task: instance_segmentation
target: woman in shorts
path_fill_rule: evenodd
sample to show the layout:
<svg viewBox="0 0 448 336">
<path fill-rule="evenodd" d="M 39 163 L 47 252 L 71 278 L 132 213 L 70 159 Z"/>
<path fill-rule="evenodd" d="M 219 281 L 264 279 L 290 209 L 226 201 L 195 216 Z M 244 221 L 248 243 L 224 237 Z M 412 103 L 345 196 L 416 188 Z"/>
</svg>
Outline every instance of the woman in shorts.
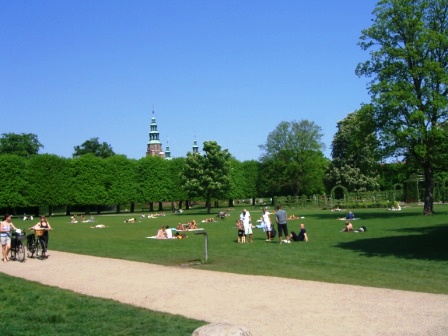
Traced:
<svg viewBox="0 0 448 336">
<path fill-rule="evenodd" d="M 18 230 L 16 228 L 11 221 L 12 215 L 8 214 L 4 216 L 4 220 L 0 223 L 0 241 L 2 248 L 3 263 L 9 261 L 9 257 L 8 257 L 10 249 L 11 249 L 11 236 L 10 232 L 12 227 L 14 230 Z"/>
</svg>

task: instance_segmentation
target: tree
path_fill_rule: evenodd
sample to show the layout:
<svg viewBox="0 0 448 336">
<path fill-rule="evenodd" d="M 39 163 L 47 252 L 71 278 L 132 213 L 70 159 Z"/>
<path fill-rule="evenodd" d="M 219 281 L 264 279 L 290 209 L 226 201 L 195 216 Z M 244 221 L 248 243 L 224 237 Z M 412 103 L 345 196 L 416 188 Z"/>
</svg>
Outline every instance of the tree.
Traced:
<svg viewBox="0 0 448 336">
<path fill-rule="evenodd" d="M 322 152 L 325 147 L 321 140 L 322 137 L 321 128 L 313 122 L 307 120 L 303 120 L 299 122 L 295 121 L 289 122 L 284 121 L 279 124 L 274 131 L 269 134 L 265 145 L 259 145 L 263 152 L 261 159 L 261 170 L 260 175 L 263 183 L 259 183 L 260 191 L 265 195 L 292 195 L 320 193 L 324 191 L 323 176 L 328 163 Z"/>
<path fill-rule="evenodd" d="M 58 205 L 66 205 L 69 201 L 69 194 L 71 178 L 70 173 L 70 159 L 63 158 L 50 154 L 35 155 L 27 161 L 26 177 L 28 186 L 27 191 L 27 197 L 29 205 L 36 206 L 49 206 L 49 214 L 53 213 L 53 206 Z"/>
<path fill-rule="evenodd" d="M 211 203 L 212 199 L 218 200 L 225 197 L 230 189 L 230 176 L 229 178 L 231 163 L 230 165 L 231 156 L 226 148 L 224 151 L 215 141 L 205 141 L 203 147 L 204 155 L 188 152 L 184 168 L 181 175 L 182 187 L 191 198 L 202 197 L 206 202 L 208 213 L 211 213 Z"/>
<path fill-rule="evenodd" d="M 334 136 L 332 143 L 332 161 L 325 175 L 325 182 L 327 190 L 331 190 L 336 185 L 343 185 L 350 191 L 360 191 L 375 190 L 379 188 L 379 178 L 378 169 L 381 158 L 380 145 L 376 135 L 376 127 L 373 115 L 373 105 L 363 105 L 360 110 L 351 113 L 337 124 L 337 131 Z"/>
<path fill-rule="evenodd" d="M 105 161 L 91 154 L 87 154 L 78 158 L 72 159 L 70 163 L 71 167 L 70 167 L 72 182 L 70 189 L 70 201 L 69 205 L 82 205 L 86 206 L 86 213 L 90 212 L 90 206 L 102 205 L 107 204 L 108 195 L 107 197 L 106 185 L 107 177 L 105 173 Z"/>
<path fill-rule="evenodd" d="M 169 177 L 167 165 L 168 161 L 156 156 L 148 156 L 140 159 L 137 163 L 137 175 L 138 195 L 138 199 L 144 202 L 151 202 L 150 211 L 153 211 L 153 202 L 171 201 L 173 199 L 168 199 L 169 191 L 171 185 L 169 182 Z"/>
<path fill-rule="evenodd" d="M 123 155 L 115 155 L 108 158 L 104 159 L 104 165 L 105 185 L 107 198 L 106 201 L 107 204 L 117 204 L 117 213 L 120 213 L 120 205 L 135 201 L 137 185 L 135 173 L 136 171 L 136 161 L 128 159 Z"/>
<path fill-rule="evenodd" d="M 99 142 L 99 138 L 96 137 L 86 141 L 80 146 L 75 146 L 73 156 L 75 158 L 88 154 L 92 154 L 98 157 L 105 158 L 115 155 L 114 151 L 113 151 L 111 146 L 105 142 L 101 143 Z"/>
<path fill-rule="evenodd" d="M 9 213 L 13 207 L 28 206 L 25 195 L 27 186 L 25 175 L 26 168 L 26 159 L 15 155 L 0 155 L 0 164 L 3 169 L 0 169 L 0 180 L 2 183 L 0 190 L 0 208 L 4 208 Z"/>
<path fill-rule="evenodd" d="M 35 155 L 37 155 L 40 148 L 43 148 L 43 146 L 38 140 L 37 135 L 29 133 L 25 134 L 25 133 L 20 134 L 10 133 L 3 133 L 0 139 L 0 154 L 14 154 L 23 157 L 29 157 Z"/>
<path fill-rule="evenodd" d="M 362 31 L 360 45 L 363 50 L 370 50 L 371 59 L 357 66 L 357 75 L 372 77 L 369 87 L 375 109 L 375 116 L 383 143 L 387 144 L 391 154 L 404 155 L 407 163 L 412 165 L 423 173 L 425 186 L 423 213 L 428 214 L 433 213 L 434 172 L 447 161 L 447 157 L 448 81 L 448 0 L 381 0 L 374 10 L 375 17 L 371 27 Z"/>
</svg>

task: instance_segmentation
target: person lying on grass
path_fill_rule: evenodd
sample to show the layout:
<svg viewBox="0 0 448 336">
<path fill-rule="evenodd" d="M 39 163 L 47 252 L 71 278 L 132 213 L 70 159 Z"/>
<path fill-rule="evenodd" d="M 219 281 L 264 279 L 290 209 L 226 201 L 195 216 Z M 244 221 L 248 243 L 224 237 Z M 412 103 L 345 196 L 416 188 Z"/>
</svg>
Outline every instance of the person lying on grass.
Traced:
<svg viewBox="0 0 448 336">
<path fill-rule="evenodd" d="M 353 225 L 350 223 L 352 222 L 346 221 L 345 226 L 346 227 L 342 229 L 341 232 L 352 232 L 353 230 Z"/>
</svg>

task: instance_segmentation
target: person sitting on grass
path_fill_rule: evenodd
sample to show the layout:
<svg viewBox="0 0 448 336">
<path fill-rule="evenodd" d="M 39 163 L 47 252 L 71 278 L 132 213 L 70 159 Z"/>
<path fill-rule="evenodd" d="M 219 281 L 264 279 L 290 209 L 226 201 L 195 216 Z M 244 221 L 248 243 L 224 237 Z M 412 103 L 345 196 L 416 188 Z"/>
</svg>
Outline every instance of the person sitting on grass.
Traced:
<svg viewBox="0 0 448 336">
<path fill-rule="evenodd" d="M 167 239 L 171 239 L 173 238 L 172 229 L 167 225 L 165 228 L 165 234 Z"/>
<path fill-rule="evenodd" d="M 197 229 L 197 224 L 195 220 L 193 218 L 192 222 L 189 222 L 188 225 L 188 229 Z"/>
<path fill-rule="evenodd" d="M 158 230 L 157 234 L 156 239 L 167 239 L 165 230 L 165 226 L 160 226 L 162 227 Z"/>
<path fill-rule="evenodd" d="M 346 227 L 342 229 L 341 232 L 352 232 L 353 230 L 353 226 L 351 222 L 347 221 L 346 220 L 345 226 Z"/>
<path fill-rule="evenodd" d="M 136 223 L 136 219 L 134 218 L 130 218 L 130 219 L 123 221 L 126 223 Z"/>
<path fill-rule="evenodd" d="M 339 220 L 354 220 L 355 218 L 355 216 L 353 212 L 351 211 L 349 211 L 346 216 L 347 217 L 341 217 L 337 219 Z"/>
<path fill-rule="evenodd" d="M 291 236 L 290 236 L 293 241 L 303 241 L 308 242 L 308 238 L 307 233 L 305 228 L 305 224 L 301 223 L 303 224 L 300 224 L 300 231 L 297 235 L 294 231 L 291 232 Z"/>
</svg>

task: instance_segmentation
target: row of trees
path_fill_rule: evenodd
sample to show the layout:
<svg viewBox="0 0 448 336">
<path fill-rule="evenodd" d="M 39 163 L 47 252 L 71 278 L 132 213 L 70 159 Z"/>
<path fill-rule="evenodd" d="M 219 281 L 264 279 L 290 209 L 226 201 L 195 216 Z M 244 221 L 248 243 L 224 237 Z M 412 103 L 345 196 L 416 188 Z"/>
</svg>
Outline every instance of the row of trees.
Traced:
<svg viewBox="0 0 448 336">
<path fill-rule="evenodd" d="M 254 177 L 250 174 L 255 170 L 249 167 L 258 165 L 255 161 L 241 163 L 227 155 L 216 142 L 205 142 L 204 147 L 205 155 L 191 154 L 186 158 L 166 160 L 156 157 L 149 157 L 138 160 L 129 159 L 122 155 L 114 155 L 103 159 L 93 154 L 86 154 L 76 158 L 64 158 L 49 154 L 34 155 L 26 158 L 11 154 L 0 155 L 0 165 L 7 168 L 0 170 L 0 179 L 2 183 L 0 190 L 0 207 L 8 209 L 20 207 L 43 206 L 51 208 L 57 205 L 77 206 L 84 205 L 87 211 L 94 205 L 116 205 L 134 203 L 146 203 L 179 201 L 182 206 L 182 201 L 206 198 L 210 204 L 211 200 L 241 198 L 251 196 L 255 197 L 254 189 L 247 188 L 254 183 Z M 192 166 L 194 161 L 198 162 L 202 168 Z M 182 181 L 187 177 L 188 183 Z"/>
</svg>

